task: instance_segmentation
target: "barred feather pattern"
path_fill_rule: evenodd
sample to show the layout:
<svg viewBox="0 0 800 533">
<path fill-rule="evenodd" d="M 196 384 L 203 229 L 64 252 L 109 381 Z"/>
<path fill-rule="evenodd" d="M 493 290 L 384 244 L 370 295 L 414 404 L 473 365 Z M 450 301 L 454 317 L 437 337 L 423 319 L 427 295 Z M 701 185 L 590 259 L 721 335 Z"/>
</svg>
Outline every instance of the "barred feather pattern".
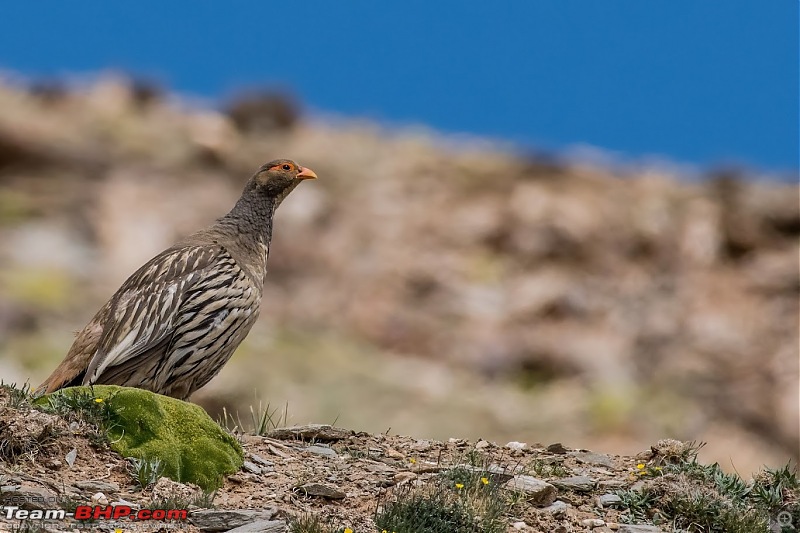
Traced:
<svg viewBox="0 0 800 533">
<path fill-rule="evenodd" d="M 218 373 L 250 330 L 258 315 L 262 287 L 246 274 L 224 247 L 214 245 L 202 247 L 195 246 L 166 251 L 149 262 L 128 279 L 112 299 L 111 310 L 95 354 L 81 384 L 109 384 L 132 386 L 183 399 L 205 384 Z"/>
</svg>

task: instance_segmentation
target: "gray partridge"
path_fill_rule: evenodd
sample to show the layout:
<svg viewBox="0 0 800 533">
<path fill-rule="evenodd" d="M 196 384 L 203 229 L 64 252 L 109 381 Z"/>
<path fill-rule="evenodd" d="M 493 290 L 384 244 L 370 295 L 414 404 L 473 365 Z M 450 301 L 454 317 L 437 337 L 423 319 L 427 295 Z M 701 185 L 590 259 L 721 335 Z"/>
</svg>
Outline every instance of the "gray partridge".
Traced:
<svg viewBox="0 0 800 533">
<path fill-rule="evenodd" d="M 127 280 L 78 335 L 64 360 L 36 391 L 40 394 L 49 393 L 64 387 L 80 385 L 107 384 L 136 387 L 184 400 L 207 383 L 217 374 L 249 332 L 259 313 L 275 211 L 285 197 L 303 180 L 317 178 L 316 173 L 289 160 L 281 159 L 263 165 L 247 183 L 241 196 L 232 210 L 209 227 L 187 237 L 148 261 Z"/>
</svg>

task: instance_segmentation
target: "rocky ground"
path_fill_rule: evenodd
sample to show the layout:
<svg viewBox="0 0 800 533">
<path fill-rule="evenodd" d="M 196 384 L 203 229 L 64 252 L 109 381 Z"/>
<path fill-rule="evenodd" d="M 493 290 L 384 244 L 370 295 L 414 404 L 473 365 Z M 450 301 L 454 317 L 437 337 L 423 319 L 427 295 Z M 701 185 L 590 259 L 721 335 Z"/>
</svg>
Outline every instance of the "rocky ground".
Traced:
<svg viewBox="0 0 800 533">
<path fill-rule="evenodd" d="M 0 390 L 0 504 L 30 510 L 60 508 L 74 510 L 76 505 L 128 505 L 136 509 L 151 508 L 189 509 L 188 520 L 161 522 L 102 521 L 22 521 L 0 518 L 0 529 L 8 531 L 144 531 L 256 531 L 312 533 L 395 531 L 399 533 L 541 532 L 654 533 L 661 531 L 718 531 L 752 533 L 774 527 L 779 514 L 796 522 L 800 517 L 800 479 L 788 470 L 782 473 L 765 471 L 747 482 L 695 461 L 696 445 L 669 440 L 661 441 L 636 456 L 620 456 L 538 443 L 470 441 L 458 438 L 438 441 L 388 434 L 371 435 L 325 425 L 269 428 L 264 435 L 238 434 L 246 455 L 242 471 L 228 477 L 214 493 L 203 493 L 198 487 L 177 483 L 138 468 L 110 450 L 101 429 L 78 419 L 51 414 L 32 408 L 21 395 L 6 387 Z M 398 525 L 398 515 L 407 514 L 414 520 L 427 513 L 432 518 L 444 504 L 453 505 L 475 523 L 458 522 L 451 507 L 443 522 L 434 520 L 412 527 Z M 748 499 L 747 493 L 757 494 L 762 489 L 766 495 Z M 431 500 L 439 506 L 425 507 Z"/>
<path fill-rule="evenodd" d="M 518 150 L 479 140 L 454 139 L 419 129 L 390 131 L 369 123 L 303 115 L 283 96 L 259 95 L 211 108 L 126 79 L 108 77 L 74 86 L 8 80 L 0 84 L 0 378 L 37 385 L 67 352 L 73 336 L 131 272 L 174 240 L 208 223 L 231 207 L 249 174 L 266 160 L 286 155 L 317 171 L 321 179 L 298 188 L 278 212 L 263 309 L 258 324 L 219 377 L 193 399 L 211 412 L 247 412 L 251 404 L 288 405 L 294 423 L 325 421 L 377 434 L 386 429 L 442 441 L 454 435 L 472 439 L 551 441 L 633 455 L 664 436 L 709 441 L 701 457 L 745 473 L 798 458 L 798 313 L 800 212 L 796 179 L 778 183 L 751 171 L 727 169 L 690 183 L 670 169 L 590 165 Z"/>
</svg>

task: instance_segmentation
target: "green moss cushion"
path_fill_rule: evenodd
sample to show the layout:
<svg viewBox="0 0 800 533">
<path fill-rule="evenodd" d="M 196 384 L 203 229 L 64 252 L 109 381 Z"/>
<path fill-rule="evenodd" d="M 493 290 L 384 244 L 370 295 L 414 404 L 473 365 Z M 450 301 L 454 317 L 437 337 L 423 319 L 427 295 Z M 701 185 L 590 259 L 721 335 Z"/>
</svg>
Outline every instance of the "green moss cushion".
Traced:
<svg viewBox="0 0 800 533">
<path fill-rule="evenodd" d="M 70 387 L 36 400 L 39 405 L 46 405 L 54 403 L 49 397 L 56 395 L 90 395 L 107 405 L 108 420 L 105 424 L 112 449 L 126 458 L 136 458 L 148 461 L 159 460 L 163 469 L 161 474 L 179 482 L 193 482 L 207 491 L 220 487 L 224 475 L 237 472 L 243 465 L 243 451 L 238 442 L 209 417 L 203 409 L 196 405 L 140 389 L 115 386 L 99 385 L 91 387 Z"/>
</svg>

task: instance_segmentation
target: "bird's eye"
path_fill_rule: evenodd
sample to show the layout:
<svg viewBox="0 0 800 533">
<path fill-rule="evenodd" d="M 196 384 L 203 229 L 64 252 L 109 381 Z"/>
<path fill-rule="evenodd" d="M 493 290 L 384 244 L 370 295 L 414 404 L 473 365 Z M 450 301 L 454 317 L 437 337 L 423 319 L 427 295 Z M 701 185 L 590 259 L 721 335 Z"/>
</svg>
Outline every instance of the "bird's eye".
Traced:
<svg viewBox="0 0 800 533">
<path fill-rule="evenodd" d="M 291 166 L 288 164 L 284 164 L 282 167 L 282 169 L 286 171 L 290 171 L 291 170 Z"/>
</svg>

